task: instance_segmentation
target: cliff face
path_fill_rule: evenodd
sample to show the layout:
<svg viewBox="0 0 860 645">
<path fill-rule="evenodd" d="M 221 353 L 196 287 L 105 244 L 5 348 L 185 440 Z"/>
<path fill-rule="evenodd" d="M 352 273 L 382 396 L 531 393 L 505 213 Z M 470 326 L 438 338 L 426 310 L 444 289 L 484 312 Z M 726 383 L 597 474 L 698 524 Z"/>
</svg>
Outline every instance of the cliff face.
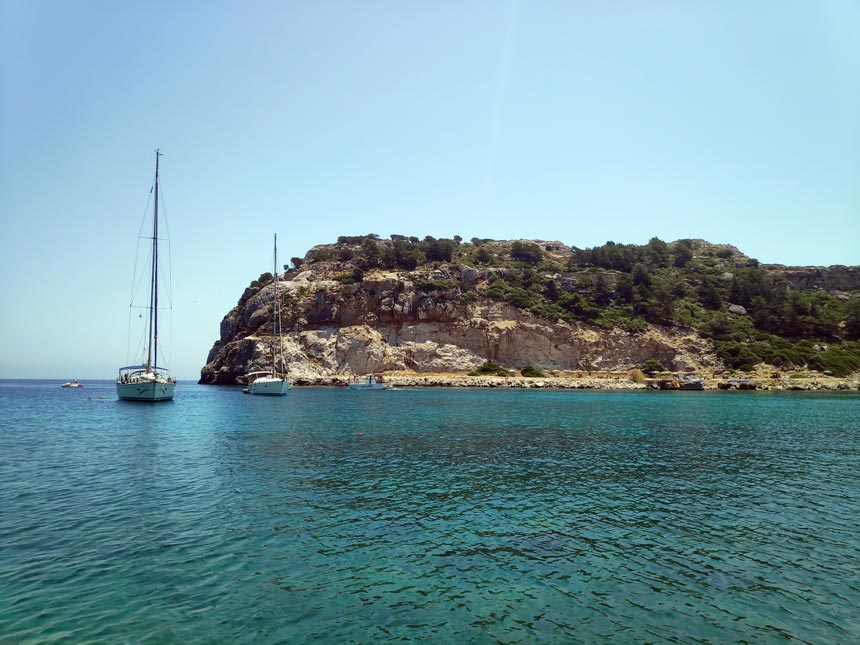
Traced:
<svg viewBox="0 0 860 645">
<path fill-rule="evenodd" d="M 782 265 L 765 265 L 765 268 L 777 274 L 781 274 L 794 289 L 801 290 L 813 289 L 828 291 L 841 291 L 845 292 L 860 290 L 860 267 L 836 265 L 828 267 L 789 267 Z"/>
<path fill-rule="evenodd" d="M 271 315 L 275 296 L 283 299 L 284 353 L 291 379 L 297 382 L 314 382 L 334 375 L 406 370 L 421 373 L 458 372 L 473 370 L 488 360 L 513 369 L 530 363 L 545 369 L 601 371 L 629 369 L 652 357 L 679 371 L 718 364 L 709 343 L 691 333 L 671 332 L 653 326 L 638 334 L 619 330 L 605 331 L 583 324 L 547 320 L 483 295 L 493 269 L 437 269 L 429 276 L 440 288 L 390 272 L 372 271 L 358 284 L 344 284 L 330 278 L 337 267 L 322 264 L 307 267 L 255 292 L 251 288 L 221 322 L 221 337 L 212 349 L 201 373 L 201 383 L 236 384 L 250 371 L 266 368 L 272 350 Z"/>
<path fill-rule="evenodd" d="M 271 331 L 275 298 L 281 302 L 284 358 L 293 382 L 324 382 L 332 377 L 377 372 L 406 371 L 420 374 L 467 372 L 489 360 L 511 370 L 530 365 L 546 370 L 624 371 L 653 358 L 675 372 L 723 367 L 726 360 L 741 361 L 734 355 L 756 342 L 751 316 L 760 324 L 766 317 L 754 308 L 770 301 L 753 295 L 794 291 L 827 292 L 831 302 L 843 303 L 859 296 L 860 267 L 791 267 L 768 265 L 749 273 L 757 265 L 734 247 L 693 240 L 665 244 L 656 239 L 641 247 L 608 244 L 592 251 L 574 249 L 557 242 L 472 240 L 471 244 L 450 240 L 363 236 L 312 248 L 298 269 L 292 269 L 275 284 L 265 275 L 249 287 L 221 323 L 220 334 L 201 372 L 201 383 L 237 384 L 251 371 L 268 368 L 274 340 Z M 792 315 L 806 315 L 807 300 L 789 301 Z M 694 326 L 723 341 L 716 346 L 693 330 Z M 823 330 L 831 336 L 851 321 L 847 321 Z M 801 364 L 807 357 L 779 360 Z M 651 274 L 643 275 L 639 265 L 650 267 Z"/>
</svg>

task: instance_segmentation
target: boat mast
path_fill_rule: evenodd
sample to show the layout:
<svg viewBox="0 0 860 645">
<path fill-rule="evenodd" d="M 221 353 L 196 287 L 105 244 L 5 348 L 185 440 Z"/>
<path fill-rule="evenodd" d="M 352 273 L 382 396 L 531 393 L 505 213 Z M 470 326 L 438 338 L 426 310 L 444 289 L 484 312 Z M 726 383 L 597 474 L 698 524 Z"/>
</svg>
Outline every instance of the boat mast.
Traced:
<svg viewBox="0 0 860 645">
<path fill-rule="evenodd" d="M 275 232 L 274 237 L 274 267 L 273 265 L 275 304 L 273 322 L 273 335 L 278 336 L 278 349 L 281 356 L 283 351 L 279 327 L 280 323 L 280 305 L 277 284 L 278 280 L 277 253 L 277 235 Z M 272 364 L 273 376 L 277 373 L 277 368 L 275 350 L 275 346 L 273 342 L 272 346 L 273 350 Z"/>
<path fill-rule="evenodd" d="M 156 148 L 155 201 L 153 223 L 152 266 L 151 276 L 149 342 L 146 370 L 147 373 L 151 372 L 153 353 L 157 364 L 158 316 L 158 286 L 157 282 L 158 264 L 158 202 L 159 158 L 162 154 Z"/>
</svg>

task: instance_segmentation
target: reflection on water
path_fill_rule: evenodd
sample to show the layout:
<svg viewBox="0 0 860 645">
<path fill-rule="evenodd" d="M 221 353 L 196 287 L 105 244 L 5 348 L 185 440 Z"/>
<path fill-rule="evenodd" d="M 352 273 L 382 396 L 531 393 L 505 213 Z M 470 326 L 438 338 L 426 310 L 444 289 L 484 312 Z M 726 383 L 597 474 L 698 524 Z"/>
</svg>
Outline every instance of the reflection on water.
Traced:
<svg viewBox="0 0 860 645">
<path fill-rule="evenodd" d="M 860 635 L 857 543 L 859 507 L 855 476 L 860 458 L 859 396 L 853 395 L 409 390 L 367 393 L 296 388 L 284 399 L 243 396 L 238 389 L 183 385 L 170 406 L 73 402 L 58 390 L 0 391 L 9 421 L 0 434 L 0 540 L 11 554 L 0 563 L 0 585 L 9 600 L 0 610 L 0 631 L 16 641 L 59 639 L 274 642 L 396 640 L 506 642 L 584 641 L 646 642 L 678 640 L 846 642 Z M 39 399 L 40 406 L 21 405 L 21 396 Z"/>
</svg>

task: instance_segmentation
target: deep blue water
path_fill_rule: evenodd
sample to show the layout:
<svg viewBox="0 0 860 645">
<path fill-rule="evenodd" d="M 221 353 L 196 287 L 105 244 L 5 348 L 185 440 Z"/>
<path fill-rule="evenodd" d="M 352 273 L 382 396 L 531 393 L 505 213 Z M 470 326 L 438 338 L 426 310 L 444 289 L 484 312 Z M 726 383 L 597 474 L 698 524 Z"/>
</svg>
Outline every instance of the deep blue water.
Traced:
<svg viewBox="0 0 860 645">
<path fill-rule="evenodd" d="M 0 643 L 93 642 L 261 643 L 418 641 L 447 643 L 662 642 L 860 642 L 860 398 L 858 394 L 449 390 L 435 389 L 359 393 L 340 389 L 295 389 L 285 398 L 249 397 L 238 389 L 181 383 L 171 404 L 117 402 L 112 382 L 90 383 L 82 390 L 62 390 L 58 381 L 0 381 Z"/>
</svg>

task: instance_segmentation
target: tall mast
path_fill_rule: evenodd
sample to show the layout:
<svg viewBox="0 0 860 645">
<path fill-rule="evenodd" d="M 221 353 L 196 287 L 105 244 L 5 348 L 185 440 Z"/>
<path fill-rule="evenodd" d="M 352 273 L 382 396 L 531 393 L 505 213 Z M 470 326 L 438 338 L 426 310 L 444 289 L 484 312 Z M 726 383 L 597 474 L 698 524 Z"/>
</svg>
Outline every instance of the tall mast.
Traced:
<svg viewBox="0 0 860 645">
<path fill-rule="evenodd" d="M 151 372 L 153 353 L 157 364 L 158 320 L 158 247 L 158 199 L 159 161 L 160 153 L 158 148 L 156 152 L 155 199 L 153 226 L 152 263 L 150 305 L 150 322 L 148 355 L 146 371 Z"/>
<path fill-rule="evenodd" d="M 277 284 L 278 279 L 277 260 L 277 235 L 275 232 L 274 237 L 274 267 L 273 265 L 275 304 L 273 322 L 273 335 L 278 336 L 278 349 L 282 353 L 281 341 L 278 327 L 280 322 L 279 299 Z M 272 362 L 273 376 L 277 372 L 276 357 L 273 344 L 273 358 Z"/>
</svg>

